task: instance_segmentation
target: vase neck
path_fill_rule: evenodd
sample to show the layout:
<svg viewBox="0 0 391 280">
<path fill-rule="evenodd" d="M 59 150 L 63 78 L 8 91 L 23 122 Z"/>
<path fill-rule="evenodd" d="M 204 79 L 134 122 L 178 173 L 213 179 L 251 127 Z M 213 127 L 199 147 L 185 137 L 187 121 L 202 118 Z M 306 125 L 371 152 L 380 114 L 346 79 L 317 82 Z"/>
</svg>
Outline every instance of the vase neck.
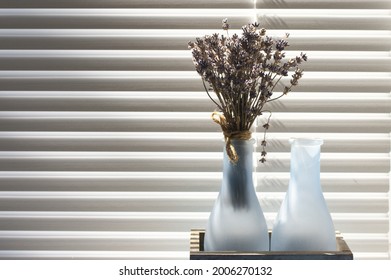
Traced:
<svg viewBox="0 0 391 280">
<path fill-rule="evenodd" d="M 319 139 L 295 139 L 291 141 L 291 172 L 290 170 L 291 181 L 295 182 L 294 186 L 300 186 L 300 188 L 309 188 L 305 191 L 316 190 L 320 188 L 320 149 L 323 141 Z"/>
<path fill-rule="evenodd" d="M 236 163 L 231 162 L 224 148 L 223 173 L 223 180 L 220 192 L 220 196 L 224 199 L 230 200 L 234 206 L 241 207 L 246 204 L 249 198 L 256 195 L 253 182 L 253 154 L 254 144 L 253 140 L 232 140 L 232 144 L 234 147 L 239 158 Z"/>
<path fill-rule="evenodd" d="M 238 156 L 238 161 L 235 163 L 232 162 L 229 157 L 227 153 L 226 148 L 224 148 L 224 163 L 223 167 L 224 171 L 227 171 L 233 169 L 248 170 L 253 171 L 253 161 L 254 141 L 252 140 L 231 140 L 231 144 L 232 144 Z"/>
</svg>

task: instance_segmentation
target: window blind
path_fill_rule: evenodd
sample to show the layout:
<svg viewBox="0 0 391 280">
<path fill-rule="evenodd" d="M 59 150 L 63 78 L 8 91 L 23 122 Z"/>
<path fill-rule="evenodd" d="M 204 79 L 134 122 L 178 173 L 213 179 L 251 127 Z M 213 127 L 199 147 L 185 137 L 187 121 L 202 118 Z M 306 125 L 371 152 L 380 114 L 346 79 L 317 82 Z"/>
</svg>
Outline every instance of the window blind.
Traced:
<svg viewBox="0 0 391 280">
<path fill-rule="evenodd" d="M 70 0 L 0 0 L 0 259 L 189 259 L 189 229 L 204 228 L 220 186 L 223 142 L 219 127 L 210 120 L 210 113 L 215 109 L 204 92 L 200 78 L 194 70 L 187 42 L 203 35 L 221 31 L 221 19 L 228 18 L 235 32 L 239 34 L 241 25 L 257 20 L 274 37 L 290 32 L 288 56 L 305 51 L 310 60 L 303 66 L 305 73 L 300 85 L 291 94 L 270 105 L 273 115 L 268 135 L 268 162 L 256 167 L 256 189 L 270 228 L 284 196 L 289 180 L 289 137 L 321 137 L 326 141 L 322 148 L 321 175 L 323 190 L 337 230 L 341 232 L 357 259 L 390 259 L 390 216 L 391 74 L 391 3 L 387 0 L 367 1 L 353 0 L 227 1 L 88 0 L 84 1 Z M 264 131 L 256 129 L 255 138 L 260 142 Z"/>
</svg>

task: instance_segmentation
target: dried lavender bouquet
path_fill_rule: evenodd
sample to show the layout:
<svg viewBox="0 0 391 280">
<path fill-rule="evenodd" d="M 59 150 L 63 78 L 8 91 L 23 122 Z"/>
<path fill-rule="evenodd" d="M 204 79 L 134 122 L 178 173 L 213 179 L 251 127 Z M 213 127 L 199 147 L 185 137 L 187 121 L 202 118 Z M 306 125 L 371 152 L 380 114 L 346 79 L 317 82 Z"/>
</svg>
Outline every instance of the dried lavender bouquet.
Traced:
<svg viewBox="0 0 391 280">
<path fill-rule="evenodd" d="M 271 112 L 263 109 L 266 103 L 276 100 L 287 94 L 297 85 L 304 72 L 297 66 L 308 59 L 306 54 L 302 53 L 294 58 L 286 59 L 284 49 L 290 45 L 286 40 L 289 34 L 283 39 L 274 39 L 266 35 L 266 30 L 256 23 L 248 24 L 242 27 L 242 36 L 234 34 L 230 37 L 228 20 L 224 18 L 222 28 L 226 31 L 227 36 L 217 34 L 207 35 L 202 38 L 196 38 L 196 42 L 189 42 L 188 47 L 192 50 L 193 62 L 198 73 L 202 78 L 203 85 L 207 94 L 217 107 L 217 111 L 212 114 L 212 119 L 221 126 L 225 137 L 227 153 L 232 162 L 237 162 L 238 158 L 234 148 L 231 144 L 231 139 L 242 139 L 246 140 L 251 138 L 250 128 L 258 116 L 265 112 Z M 291 75 L 290 84 L 283 86 L 283 90 L 279 96 L 273 96 L 274 90 L 283 77 L 289 76 L 291 70 L 295 71 Z M 266 141 L 265 137 L 261 144 L 263 148 L 261 161 L 265 162 L 266 150 L 265 152 Z M 270 114 L 268 120 L 264 125 L 265 133 L 269 126 Z M 211 96 L 210 91 L 214 91 L 215 99 Z"/>
</svg>

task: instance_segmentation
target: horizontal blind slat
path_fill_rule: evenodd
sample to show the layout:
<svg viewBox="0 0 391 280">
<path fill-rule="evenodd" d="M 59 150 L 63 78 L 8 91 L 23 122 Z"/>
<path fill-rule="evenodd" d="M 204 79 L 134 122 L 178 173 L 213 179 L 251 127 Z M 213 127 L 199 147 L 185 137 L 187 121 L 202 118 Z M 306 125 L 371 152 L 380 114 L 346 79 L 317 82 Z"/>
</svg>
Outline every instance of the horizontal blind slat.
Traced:
<svg viewBox="0 0 391 280">
<path fill-rule="evenodd" d="M 188 51 L 162 51 L 158 52 L 154 51 L 145 52 L 133 51 L 85 51 L 81 50 L 77 51 L 55 51 L 44 53 L 41 51 L 23 50 L 15 51 L 0 50 L 0 70 L 52 70 L 56 71 L 61 70 L 92 70 L 135 71 L 192 71 L 194 67 Z M 339 51 L 321 52 L 311 51 L 306 53 L 310 57 L 309 61 L 301 68 L 308 71 L 346 71 L 383 72 L 391 70 L 391 58 L 388 52 L 337 52 Z M 288 58 L 299 54 L 292 51 L 287 53 Z"/>
<path fill-rule="evenodd" d="M 85 0 L 81 1 L 73 0 L 58 0 L 54 1 L 42 0 L 35 1 L 29 0 L 22 0 L 16 1 L 4 0 L 0 3 L 0 7 L 9 8 L 207 8 L 253 8 L 254 4 L 252 0 L 216 0 L 212 2 L 204 0 L 198 1 L 197 2 L 186 0 L 167 0 L 163 1 L 157 0 L 131 0 L 133 1 L 115 0 L 108 1 L 102 0 Z"/>
<path fill-rule="evenodd" d="M 37 193 L 33 192 L 2 192 L 0 195 L 0 211 L 118 211 L 147 212 L 151 210 L 165 212 L 171 212 L 175 211 L 180 212 L 208 212 L 213 208 L 213 204 L 217 197 L 218 192 L 207 192 L 209 193 L 197 192 L 179 193 L 171 192 L 167 193 L 163 192 L 76 192 L 43 192 Z M 386 194 L 370 193 L 344 193 L 325 193 L 326 201 L 331 212 L 336 213 L 381 213 L 388 212 L 388 198 Z M 286 193 L 271 193 L 263 192 L 259 196 L 260 203 L 264 212 L 277 212 Z"/>
<path fill-rule="evenodd" d="M 39 250 L 43 248 L 47 250 L 60 250 L 109 251 L 113 250 L 118 251 L 151 251 L 155 250 L 166 251 L 177 251 L 182 250 L 188 246 L 189 242 L 189 238 L 185 232 L 181 233 L 159 233 L 159 234 L 147 232 L 138 233 L 130 232 L 69 232 L 65 231 L 61 232 L 32 232 L 6 231 L 0 233 L 0 244 L 3 250 Z"/>
<path fill-rule="evenodd" d="M 161 90 L 172 91 L 202 91 L 203 86 L 197 73 L 172 71 L 165 72 L 159 71 L 0 71 L 0 80 L 3 90 L 16 90 L 21 91 L 25 90 L 42 91 L 58 90 L 59 85 L 64 90 L 81 90 L 92 91 L 96 90 L 105 91 L 109 90 L 128 91 L 157 91 Z M 298 90 L 307 92 L 314 91 L 322 91 L 327 92 L 331 91 L 366 92 L 387 92 L 391 86 L 390 74 L 386 72 L 361 72 L 357 73 L 353 72 L 306 72 L 306 79 L 300 82 Z M 276 87 L 276 91 L 281 90 L 284 85 L 289 83 L 289 78 L 281 79 L 281 84 Z"/>
<path fill-rule="evenodd" d="M 158 235 L 150 232 L 119 232 L 76 232 L 64 231 L 60 232 L 40 231 L 27 231 L 22 233 L 17 231 L 3 231 L 0 236 L 5 242 L 1 242 L 5 245 L 4 249 L 8 248 L 10 243 L 18 250 L 37 250 L 41 247 L 45 247 L 51 250 L 81 250 L 90 251 L 94 248 L 106 249 L 108 241 L 107 239 L 111 239 L 115 248 L 119 251 L 138 250 L 144 249 L 148 251 L 158 250 L 165 251 L 179 251 L 184 249 L 189 242 L 189 237 L 187 233 L 183 232 L 172 232 L 168 233 L 162 232 Z M 386 234 L 345 234 L 343 238 L 355 247 L 359 247 L 360 251 L 366 251 L 373 250 L 372 245 L 376 246 L 374 251 L 383 252 L 388 239 Z M 79 248 L 74 248 L 74 244 L 78 244 Z"/>
<path fill-rule="evenodd" d="M 136 29 L 157 29 L 162 28 L 167 29 L 197 29 L 220 28 L 222 18 L 229 17 L 231 26 L 240 27 L 253 20 L 253 11 L 244 9 L 165 9 L 163 16 L 160 9 L 58 9 L 0 9 L 0 25 L 4 28 L 51 28 L 55 29 L 66 28 L 94 29 L 98 28 L 107 29 L 131 28 Z M 386 10 L 350 10 L 346 9 L 338 10 L 296 9 L 294 14 L 289 10 L 274 10 L 262 9 L 262 12 L 257 14 L 258 21 L 267 29 L 323 29 L 378 30 L 389 30 L 391 26 L 391 16 Z"/>
<path fill-rule="evenodd" d="M 50 250 L 5 250 L 0 252 L 0 259 L 13 260 L 46 260 L 50 259 L 55 260 L 119 260 L 154 260 L 158 259 L 165 260 L 177 260 L 179 259 L 188 260 L 189 250 L 183 251 L 92 251 L 68 250 L 64 251 Z M 375 258 L 380 254 L 374 254 L 376 256 L 370 255 L 370 257 Z"/>
<path fill-rule="evenodd" d="M 211 121 L 209 112 L 202 113 L 172 112 L 62 112 L 30 112 L 26 111 L 20 112 L 8 111 L 2 111 L 0 114 L 0 128 L 4 131 L 45 131 L 49 130 L 56 131 L 104 131 L 108 132 L 112 131 L 137 132 L 164 132 L 168 131 L 189 132 L 217 132 L 221 130 Z M 339 132 L 346 133 L 346 131 L 361 133 L 389 133 L 391 125 L 391 115 L 386 113 L 380 114 L 338 113 L 331 114 L 323 113 L 274 113 L 270 123 L 272 132 L 303 132 L 324 133 Z M 259 126 L 263 126 L 264 120 L 260 119 L 258 122 Z M 309 116 L 312 121 L 308 122 Z"/>
<path fill-rule="evenodd" d="M 114 231 L 151 231 L 160 232 L 181 231 L 188 232 L 190 228 L 203 228 L 210 213 L 204 212 L 192 213 L 178 212 L 174 213 L 168 212 L 139 212 L 135 213 L 129 212 L 74 212 L 76 211 L 68 212 L 23 212 L 19 211 L 13 212 L 8 212 L 4 211 L 0 213 L 0 230 L 24 230 L 33 231 L 42 230 L 49 231 L 53 230 L 60 231 L 96 231 L 105 230 L 109 228 Z M 347 233 L 361 232 L 364 233 L 387 233 L 389 229 L 387 215 L 378 213 L 334 213 L 332 217 L 336 228 L 342 232 Z M 275 217 L 275 213 L 264 213 L 268 223 L 270 226 Z"/>
<path fill-rule="evenodd" d="M 159 172 L 170 171 L 196 171 L 205 172 L 209 171 L 216 172 L 222 170 L 222 153 L 199 153 L 179 152 L 175 153 L 169 152 L 0 152 L 0 168 L 4 171 L 91 171 L 155 171 Z M 383 154 L 379 153 L 373 154 L 368 153 L 364 154 L 345 153 L 324 153 L 322 156 L 321 171 L 326 172 L 388 172 L 390 168 L 390 158 L 389 154 Z M 288 153 L 269 153 L 267 164 L 258 166 L 258 171 L 273 172 L 287 172 L 289 169 L 290 158 Z"/>
<path fill-rule="evenodd" d="M 182 33 L 177 30 L 163 30 L 159 31 L 153 30 L 149 32 L 145 30 L 141 33 L 135 32 L 138 30 L 113 30 L 110 33 L 105 30 L 63 30 L 59 29 L 51 31 L 47 29 L 37 30 L 33 29 L 29 30 L 10 29 L 0 30 L 0 49 L 15 49 L 19 50 L 26 49 L 54 49 L 103 50 L 107 49 L 124 50 L 137 50 L 141 49 L 152 50 L 183 50 L 187 48 L 188 41 L 193 40 L 196 36 L 200 36 L 204 33 L 214 32 L 215 30 L 195 32 L 190 30 L 186 30 Z M 312 50 L 319 51 L 323 50 L 350 51 L 389 51 L 391 43 L 391 33 L 386 31 L 365 31 L 355 32 L 351 31 L 337 32 L 340 30 L 330 31 L 324 30 L 308 31 L 292 30 L 290 37 L 290 50 L 296 50 L 301 51 Z M 283 31 L 275 31 L 271 30 L 268 34 L 282 37 Z"/>
<path fill-rule="evenodd" d="M 122 151 L 126 152 L 133 151 L 164 151 L 183 152 L 187 151 L 192 152 L 221 152 L 223 148 L 223 139 L 220 133 L 190 132 L 132 132 L 103 132 L 99 133 L 93 132 L 51 132 L 47 131 L 27 132 L 3 132 L 0 132 L 0 143 L 3 151 L 97 151 Z M 299 133 L 268 133 L 268 151 L 273 152 L 277 152 L 281 151 L 288 152 L 290 149 L 289 138 L 295 138 L 312 137 L 323 138 L 325 142 L 322 147 L 322 151 L 326 152 L 387 153 L 390 149 L 390 136 L 386 133 L 349 133 L 338 135 L 333 134 Z M 259 148 L 263 139 L 261 133 L 254 133 Z"/>
<path fill-rule="evenodd" d="M 139 172 L 87 172 L 79 171 L 75 172 L 63 171 L 58 172 L 48 171 L 0 171 L 0 191 L 7 191 L 108 191 L 128 191 L 132 192 L 143 191 L 169 191 L 194 192 L 198 191 L 209 192 L 216 192 L 220 190 L 222 172 L 145 172 L 147 171 Z M 389 179 L 388 173 L 339 173 L 323 172 L 321 176 L 322 189 L 326 192 L 387 192 Z M 256 190 L 260 192 L 285 192 L 289 183 L 289 172 L 265 172 L 263 170 L 257 174 L 256 185 Z"/>
<path fill-rule="evenodd" d="M 117 111 L 134 111 L 177 112 L 197 112 L 206 110 L 208 107 L 212 112 L 214 108 L 205 92 L 180 91 L 174 92 L 153 92 L 123 91 L 119 92 L 111 91 L 29 91 L 0 91 L 0 109 L 7 111 Z M 391 106 L 391 97 L 389 93 L 367 92 L 369 93 L 335 92 L 294 92 L 286 97 L 270 104 L 268 108 L 274 112 L 335 112 L 356 113 L 360 112 L 365 113 L 388 113 Z M 274 92 L 277 97 L 282 92 Z M 351 106 L 354 102 L 355 106 Z"/>
<path fill-rule="evenodd" d="M 157 0 L 134 0 L 130 1 L 118 0 L 113 0 L 109 1 L 103 0 L 85 0 L 81 1 L 75 0 L 20 0 L 16 1 L 10 0 L 1 0 L 0 7 L 5 8 L 254 8 L 254 0 L 217 0 L 213 1 L 203 0 L 196 1 L 188 0 L 167 0 L 163 1 Z M 382 9 L 391 8 L 391 5 L 388 0 L 378 0 L 374 1 L 358 0 L 325 0 L 321 1 L 315 0 L 292 0 L 283 2 L 279 2 L 266 0 L 256 0 L 256 9 L 272 8 L 275 9 L 279 8 L 288 9 L 314 8 L 323 9 Z"/>
</svg>

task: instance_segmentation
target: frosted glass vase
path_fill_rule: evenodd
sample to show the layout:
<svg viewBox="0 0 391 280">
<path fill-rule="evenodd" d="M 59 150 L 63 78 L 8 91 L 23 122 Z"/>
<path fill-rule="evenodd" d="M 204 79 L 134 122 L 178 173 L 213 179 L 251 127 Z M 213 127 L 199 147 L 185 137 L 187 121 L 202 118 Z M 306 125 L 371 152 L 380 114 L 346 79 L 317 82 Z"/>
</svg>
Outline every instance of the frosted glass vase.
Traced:
<svg viewBox="0 0 391 280">
<path fill-rule="evenodd" d="M 205 251 L 269 251 L 269 241 L 267 225 L 253 185 L 253 158 L 254 140 L 232 140 L 232 143 L 239 157 L 238 163 L 231 163 L 224 148 L 223 171 L 223 176 L 221 188 L 208 221 L 205 233 L 204 246 Z"/>
<path fill-rule="evenodd" d="M 323 143 L 322 139 L 291 139 L 291 166 L 289 187 L 274 224 L 271 241 L 271 251 L 336 251 L 336 241 L 334 225 L 322 192 L 320 181 L 320 148 Z"/>
</svg>

